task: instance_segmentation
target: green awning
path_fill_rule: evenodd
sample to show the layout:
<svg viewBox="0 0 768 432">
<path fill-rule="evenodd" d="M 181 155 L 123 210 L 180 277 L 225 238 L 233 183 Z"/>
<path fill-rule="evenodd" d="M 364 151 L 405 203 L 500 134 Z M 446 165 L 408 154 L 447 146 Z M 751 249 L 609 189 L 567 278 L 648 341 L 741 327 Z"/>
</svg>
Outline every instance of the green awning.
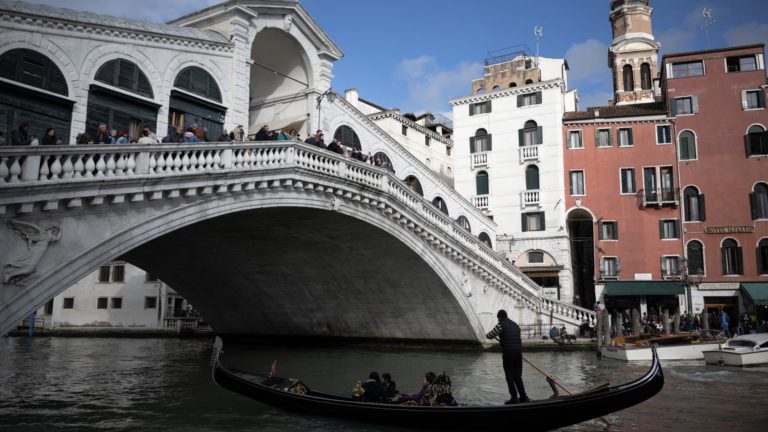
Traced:
<svg viewBox="0 0 768 432">
<path fill-rule="evenodd" d="M 741 284 L 741 288 L 754 305 L 768 305 L 768 282 L 756 283 L 749 283 L 745 282 Z"/>
<path fill-rule="evenodd" d="M 609 296 L 637 296 L 660 295 L 680 295 L 685 293 L 684 287 L 681 282 L 677 281 L 608 281 L 606 287 L 607 289 L 606 294 Z"/>
</svg>

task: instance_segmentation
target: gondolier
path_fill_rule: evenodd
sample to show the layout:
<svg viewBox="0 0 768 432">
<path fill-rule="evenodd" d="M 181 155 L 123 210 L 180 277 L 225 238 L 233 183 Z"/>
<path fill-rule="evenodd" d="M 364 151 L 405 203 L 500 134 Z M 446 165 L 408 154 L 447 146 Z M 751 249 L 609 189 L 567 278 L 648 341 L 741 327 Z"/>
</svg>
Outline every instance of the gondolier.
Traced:
<svg viewBox="0 0 768 432">
<path fill-rule="evenodd" d="M 515 322 L 508 318 L 506 311 L 502 309 L 497 312 L 498 324 L 485 336 L 489 339 L 498 339 L 502 349 L 502 356 L 504 372 L 511 398 L 505 402 L 506 405 L 515 404 L 519 402 L 529 402 L 522 379 L 522 365 L 523 361 L 522 352 L 521 331 L 519 326 Z"/>
</svg>

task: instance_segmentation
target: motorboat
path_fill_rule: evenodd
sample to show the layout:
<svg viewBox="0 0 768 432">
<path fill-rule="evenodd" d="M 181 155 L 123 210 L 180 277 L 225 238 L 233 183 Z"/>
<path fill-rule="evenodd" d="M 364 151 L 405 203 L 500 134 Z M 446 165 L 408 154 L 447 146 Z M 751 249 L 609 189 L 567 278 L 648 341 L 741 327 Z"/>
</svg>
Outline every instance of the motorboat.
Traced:
<svg viewBox="0 0 768 432">
<path fill-rule="evenodd" d="M 652 347 L 657 346 L 656 351 L 660 360 L 703 360 L 703 351 L 717 349 L 721 341 L 715 337 L 703 337 L 698 333 L 684 333 L 668 336 L 643 334 L 639 336 L 631 336 L 612 339 L 611 345 L 601 347 L 600 351 L 601 357 L 625 361 L 652 361 Z"/>
<path fill-rule="evenodd" d="M 403 404 L 365 401 L 349 396 L 329 394 L 314 390 L 298 379 L 256 374 L 227 368 L 222 360 L 223 342 L 217 336 L 212 357 L 212 378 L 219 386 L 268 405 L 290 411 L 306 414 L 326 416 L 377 424 L 385 424 L 420 429 L 455 430 L 484 430 L 497 429 L 502 425 L 519 425 L 527 431 L 551 430 L 589 420 L 630 407 L 651 398 L 663 388 L 664 380 L 661 365 L 654 349 L 650 368 L 643 376 L 627 383 L 615 386 L 602 386 L 582 393 L 543 400 L 536 400 L 510 405 L 481 406 L 477 405 L 440 406 L 408 405 Z"/>
<path fill-rule="evenodd" d="M 705 363 L 714 365 L 743 366 L 763 365 L 768 364 L 768 333 L 759 333 L 741 335 L 727 341 L 726 343 L 719 345 L 717 350 L 711 350 L 703 352 Z"/>
</svg>

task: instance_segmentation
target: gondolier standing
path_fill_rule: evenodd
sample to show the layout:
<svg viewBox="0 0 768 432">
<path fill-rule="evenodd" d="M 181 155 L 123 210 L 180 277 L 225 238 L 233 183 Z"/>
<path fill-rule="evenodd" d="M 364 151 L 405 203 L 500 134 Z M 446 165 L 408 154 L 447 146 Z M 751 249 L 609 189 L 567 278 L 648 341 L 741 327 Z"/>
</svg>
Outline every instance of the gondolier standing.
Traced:
<svg viewBox="0 0 768 432">
<path fill-rule="evenodd" d="M 502 349 L 503 368 L 511 397 L 505 404 L 514 404 L 520 402 L 529 402 L 522 379 L 522 365 L 523 361 L 522 352 L 521 331 L 519 326 L 513 320 L 509 319 L 505 310 L 499 310 L 497 314 L 498 324 L 485 336 L 489 339 L 498 339 Z"/>
</svg>

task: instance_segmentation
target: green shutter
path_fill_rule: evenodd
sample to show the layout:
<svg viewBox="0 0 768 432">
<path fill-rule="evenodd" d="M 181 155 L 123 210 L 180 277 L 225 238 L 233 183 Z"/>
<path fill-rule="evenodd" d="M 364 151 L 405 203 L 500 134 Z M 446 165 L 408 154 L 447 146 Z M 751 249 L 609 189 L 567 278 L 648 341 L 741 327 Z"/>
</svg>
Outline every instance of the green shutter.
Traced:
<svg viewBox="0 0 768 432">
<path fill-rule="evenodd" d="M 491 113 L 492 109 L 492 101 L 488 100 L 490 101 L 485 102 L 486 104 L 486 113 Z"/>
<path fill-rule="evenodd" d="M 680 222 L 679 220 L 675 220 L 674 222 L 675 228 L 675 238 L 680 238 L 681 236 L 681 231 Z"/>
<path fill-rule="evenodd" d="M 617 240 L 619 239 L 619 234 L 618 221 L 614 222 L 614 231 L 615 229 L 614 235 L 614 239 Z"/>
<path fill-rule="evenodd" d="M 705 203 L 704 194 L 700 194 L 699 197 L 699 207 L 700 217 L 702 222 L 706 220 L 705 205 Z"/>
<path fill-rule="evenodd" d="M 523 147 L 524 145 L 524 129 L 519 129 L 518 131 L 519 147 Z"/>
<path fill-rule="evenodd" d="M 612 133 L 612 129 L 608 129 L 608 146 L 611 147 L 613 146 Z"/>
<path fill-rule="evenodd" d="M 579 148 L 583 147 L 583 131 L 579 130 L 581 131 L 578 131 L 579 140 Z"/>
<path fill-rule="evenodd" d="M 535 93 L 536 103 L 537 104 L 541 104 L 542 102 L 542 92 L 540 91 Z"/>
<path fill-rule="evenodd" d="M 737 247 L 736 250 L 735 258 L 736 264 L 736 273 L 741 275 L 742 273 L 743 275 L 743 266 L 742 247 Z"/>
<path fill-rule="evenodd" d="M 470 153 L 475 153 L 475 137 L 470 137 Z"/>
<path fill-rule="evenodd" d="M 600 130 L 599 129 L 595 129 L 595 147 L 599 147 L 599 134 Z"/>
<path fill-rule="evenodd" d="M 487 134 L 486 137 L 486 144 L 487 148 L 486 151 L 491 151 L 492 149 L 492 134 Z"/>
<path fill-rule="evenodd" d="M 699 111 L 699 105 L 698 98 L 697 96 L 693 96 L 692 99 L 692 112 L 694 113 L 698 113 Z"/>
<path fill-rule="evenodd" d="M 758 197 L 756 193 L 752 192 L 750 194 L 750 206 L 752 218 L 752 220 L 754 220 L 758 219 L 757 211 L 758 205 L 757 199 Z"/>
<path fill-rule="evenodd" d="M 660 239 L 664 239 L 664 220 L 659 220 L 659 231 Z"/>
<path fill-rule="evenodd" d="M 543 128 L 542 126 L 538 126 L 536 132 L 536 143 L 539 144 L 543 144 Z"/>
<path fill-rule="evenodd" d="M 629 128 L 628 130 L 627 128 L 628 138 L 628 144 L 629 146 L 633 146 L 633 132 L 631 128 Z"/>
<path fill-rule="evenodd" d="M 541 226 L 542 230 L 546 230 L 545 212 L 540 212 L 541 220 Z"/>
<path fill-rule="evenodd" d="M 761 108 L 766 108 L 766 106 L 765 93 L 761 90 L 759 90 L 758 93 L 758 106 Z"/>
<path fill-rule="evenodd" d="M 603 240 L 605 239 L 603 225 L 604 224 L 602 221 L 598 223 L 598 234 L 599 240 Z M 573 184 L 571 187 L 571 193 L 573 193 Z"/>
<path fill-rule="evenodd" d="M 522 213 L 521 216 L 522 230 L 523 232 L 527 232 L 528 230 L 527 218 L 526 213 Z"/>
<path fill-rule="evenodd" d="M 517 98 L 517 107 L 522 107 L 523 105 L 523 95 L 518 95 Z"/>
<path fill-rule="evenodd" d="M 671 104 L 671 113 L 673 117 L 677 116 L 677 101 L 676 99 L 672 99 Z"/>
</svg>

